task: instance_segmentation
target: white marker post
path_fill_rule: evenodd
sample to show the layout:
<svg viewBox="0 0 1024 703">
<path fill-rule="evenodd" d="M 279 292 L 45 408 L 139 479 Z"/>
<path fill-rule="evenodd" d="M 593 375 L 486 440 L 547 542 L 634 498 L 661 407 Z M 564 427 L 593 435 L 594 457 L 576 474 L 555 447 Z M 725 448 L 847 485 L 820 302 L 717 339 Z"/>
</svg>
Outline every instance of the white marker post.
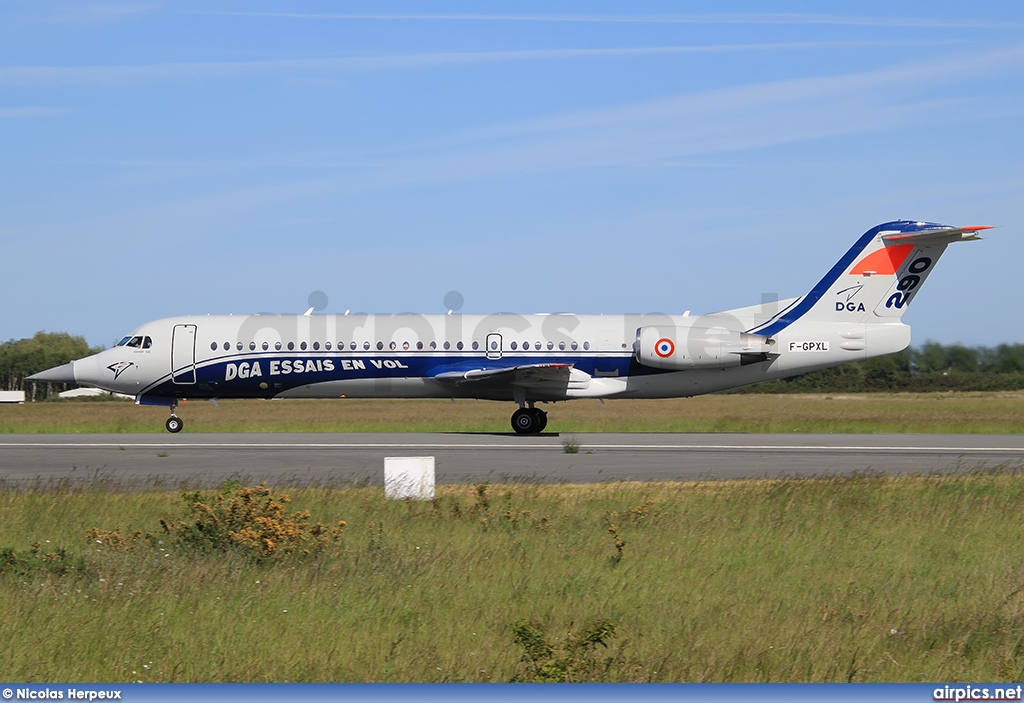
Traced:
<svg viewBox="0 0 1024 703">
<path fill-rule="evenodd" d="M 425 457 L 385 457 L 385 497 L 389 500 L 400 500 L 404 499 L 421 500 L 433 500 L 435 493 L 435 456 Z"/>
</svg>

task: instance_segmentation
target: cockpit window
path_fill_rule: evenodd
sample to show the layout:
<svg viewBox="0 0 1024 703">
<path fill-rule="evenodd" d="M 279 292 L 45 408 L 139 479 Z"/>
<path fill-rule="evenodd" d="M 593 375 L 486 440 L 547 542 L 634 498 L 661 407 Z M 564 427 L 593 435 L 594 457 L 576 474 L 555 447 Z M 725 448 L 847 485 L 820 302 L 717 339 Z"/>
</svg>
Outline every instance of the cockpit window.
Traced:
<svg viewBox="0 0 1024 703">
<path fill-rule="evenodd" d="M 115 346 L 121 346 L 135 348 L 148 349 L 152 347 L 152 341 L 151 337 L 138 335 L 139 336 L 128 336 L 121 339 Z"/>
</svg>

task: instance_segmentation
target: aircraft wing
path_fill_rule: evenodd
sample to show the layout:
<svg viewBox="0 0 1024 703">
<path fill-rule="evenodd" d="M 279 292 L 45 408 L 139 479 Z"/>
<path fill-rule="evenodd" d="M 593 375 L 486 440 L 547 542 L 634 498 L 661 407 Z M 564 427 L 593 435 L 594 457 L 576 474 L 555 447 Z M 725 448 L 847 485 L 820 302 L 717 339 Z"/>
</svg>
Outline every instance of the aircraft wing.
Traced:
<svg viewBox="0 0 1024 703">
<path fill-rule="evenodd" d="M 475 384 L 493 386 L 519 387 L 524 389 L 551 390 L 588 383 L 591 379 L 589 374 L 574 368 L 571 364 L 557 363 L 538 363 L 495 369 L 477 369 L 465 371 L 445 372 L 435 375 L 433 379 L 454 385 Z"/>
</svg>

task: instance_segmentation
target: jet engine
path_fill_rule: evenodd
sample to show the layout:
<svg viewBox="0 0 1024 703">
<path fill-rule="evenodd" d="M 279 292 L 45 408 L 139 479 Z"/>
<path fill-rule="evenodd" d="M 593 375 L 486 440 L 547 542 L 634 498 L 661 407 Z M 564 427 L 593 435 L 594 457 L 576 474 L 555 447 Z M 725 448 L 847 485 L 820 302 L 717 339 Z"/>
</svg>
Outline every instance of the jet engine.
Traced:
<svg viewBox="0 0 1024 703">
<path fill-rule="evenodd" d="M 743 366 L 768 360 L 774 341 L 770 338 L 720 327 L 695 326 L 685 327 L 652 326 L 638 328 L 634 346 L 635 357 L 639 363 L 656 368 L 675 370 L 704 369 L 723 369 Z"/>
</svg>

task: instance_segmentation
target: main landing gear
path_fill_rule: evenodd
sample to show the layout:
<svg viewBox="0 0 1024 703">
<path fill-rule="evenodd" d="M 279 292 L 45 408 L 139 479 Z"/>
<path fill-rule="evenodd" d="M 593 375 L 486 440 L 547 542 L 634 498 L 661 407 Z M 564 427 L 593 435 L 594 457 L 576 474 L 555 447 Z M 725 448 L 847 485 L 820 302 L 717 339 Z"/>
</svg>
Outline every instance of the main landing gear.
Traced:
<svg viewBox="0 0 1024 703">
<path fill-rule="evenodd" d="M 547 424 L 547 413 L 537 408 L 532 407 L 522 407 L 515 411 L 511 418 L 511 423 L 512 427 L 517 434 L 534 434 L 542 432 L 545 428 Z"/>
</svg>

